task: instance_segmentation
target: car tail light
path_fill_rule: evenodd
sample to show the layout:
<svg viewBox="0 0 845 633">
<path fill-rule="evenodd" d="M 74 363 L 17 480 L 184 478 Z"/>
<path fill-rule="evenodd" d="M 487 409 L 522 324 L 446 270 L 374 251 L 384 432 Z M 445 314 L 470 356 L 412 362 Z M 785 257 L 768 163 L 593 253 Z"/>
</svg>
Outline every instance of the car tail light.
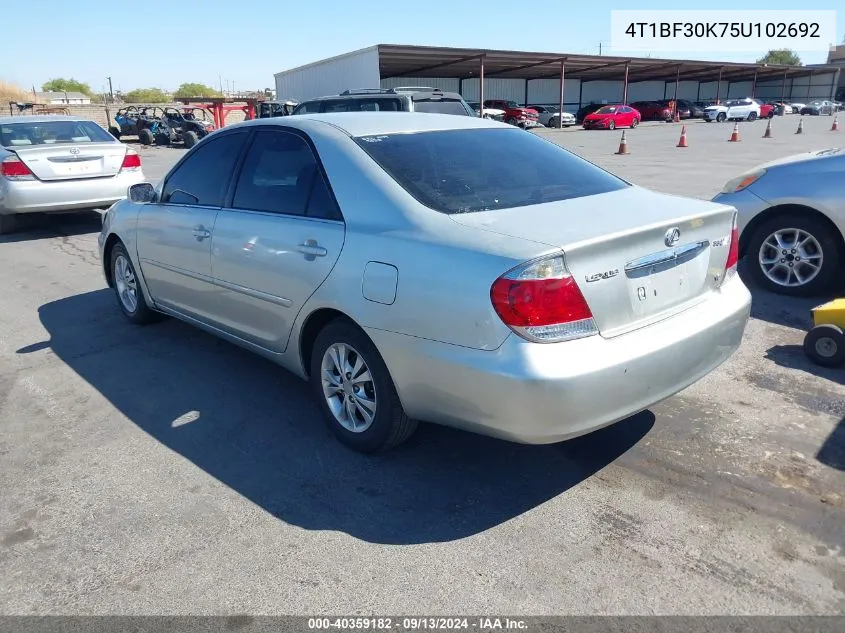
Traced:
<svg viewBox="0 0 845 633">
<path fill-rule="evenodd" d="M 737 215 L 734 214 L 732 227 L 728 254 L 725 265 L 725 269 L 722 283 L 723 283 L 736 274 L 739 257 L 739 241 L 737 219 Z"/>
<path fill-rule="evenodd" d="M 0 163 L 0 175 L 10 180 L 34 180 L 35 178 L 30 169 L 16 156 L 9 156 Z"/>
<path fill-rule="evenodd" d="M 136 170 L 141 168 L 141 158 L 134 150 L 127 148 L 127 150 L 121 166 L 121 171 L 126 170 Z"/>
<path fill-rule="evenodd" d="M 597 330 L 591 311 L 575 280 L 568 271 L 561 255 L 524 264 L 504 274 L 493 283 L 490 294 L 494 309 L 505 324 L 522 337 L 535 342 L 551 343 L 574 339 L 596 334 Z"/>
</svg>

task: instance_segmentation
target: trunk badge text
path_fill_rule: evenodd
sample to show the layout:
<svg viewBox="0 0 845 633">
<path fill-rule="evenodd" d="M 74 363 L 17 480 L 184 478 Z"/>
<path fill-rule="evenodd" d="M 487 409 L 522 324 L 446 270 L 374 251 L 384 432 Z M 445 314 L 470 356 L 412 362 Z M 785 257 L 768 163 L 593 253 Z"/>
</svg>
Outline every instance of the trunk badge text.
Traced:
<svg viewBox="0 0 845 633">
<path fill-rule="evenodd" d="M 646 298 L 646 292 L 644 287 L 638 287 L 637 291 L 638 297 L 640 301 L 644 301 Z"/>
<path fill-rule="evenodd" d="M 75 147 L 71 147 L 69 150 L 70 153 L 74 155 L 78 155 L 80 152 L 79 148 Z"/>
<path fill-rule="evenodd" d="M 679 242 L 681 236 L 681 233 L 678 227 L 674 227 L 666 231 L 664 238 L 664 242 L 667 247 L 671 247 Z"/>
<path fill-rule="evenodd" d="M 619 269 L 613 269 L 605 272 L 592 274 L 586 276 L 586 281 L 588 283 L 611 278 L 619 274 Z"/>
</svg>

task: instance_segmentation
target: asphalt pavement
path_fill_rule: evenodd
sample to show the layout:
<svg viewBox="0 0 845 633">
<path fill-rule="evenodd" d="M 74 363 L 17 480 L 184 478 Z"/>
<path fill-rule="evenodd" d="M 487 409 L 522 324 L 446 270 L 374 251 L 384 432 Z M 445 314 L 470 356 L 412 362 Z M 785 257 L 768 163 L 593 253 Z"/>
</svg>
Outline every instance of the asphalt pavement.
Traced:
<svg viewBox="0 0 845 633">
<path fill-rule="evenodd" d="M 371 458 L 346 451 L 323 427 L 305 384 L 269 362 L 172 319 L 141 329 L 126 324 L 104 283 L 96 251 L 97 215 L 52 217 L 0 242 L 0 614 L 842 614 L 845 606 L 845 392 L 842 370 L 821 370 L 804 359 L 800 346 L 814 300 L 785 299 L 754 289 L 753 315 L 742 348 L 731 360 L 697 384 L 648 411 L 586 437 L 553 446 L 520 446 L 426 424 L 406 446 Z M 741 124 L 741 143 L 727 143 L 732 125 L 696 123 L 687 127 L 689 149 L 676 148 L 680 124 L 648 124 L 627 133 L 630 155 L 616 157 L 620 132 L 538 132 L 639 184 L 672 193 L 710 198 L 732 176 L 761 162 L 799 151 L 844 145 L 845 135 L 828 132 L 830 118 L 805 118 L 804 135 L 794 135 L 798 116 L 775 118 L 773 139 L 760 139 L 766 123 Z M 184 150 L 172 148 L 140 149 L 147 176 L 158 180 Z"/>
</svg>

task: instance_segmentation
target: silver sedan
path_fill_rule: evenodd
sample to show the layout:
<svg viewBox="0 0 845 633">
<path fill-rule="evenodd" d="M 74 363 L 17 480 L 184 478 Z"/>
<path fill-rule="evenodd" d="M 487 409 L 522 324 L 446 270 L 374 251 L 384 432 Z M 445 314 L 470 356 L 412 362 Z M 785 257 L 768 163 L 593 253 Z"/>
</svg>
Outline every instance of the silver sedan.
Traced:
<svg viewBox="0 0 845 633">
<path fill-rule="evenodd" d="M 750 312 L 750 294 L 737 275 L 736 211 L 730 206 L 661 195 L 631 185 L 542 138 L 485 119 L 432 114 L 336 113 L 244 122 L 210 134 L 184 156 L 158 186 L 137 185 L 105 215 L 99 241 L 104 274 L 124 315 L 135 324 L 147 323 L 163 312 L 266 356 L 309 382 L 331 431 L 345 444 L 364 453 L 392 447 L 409 437 L 420 419 L 526 443 L 550 443 L 581 435 L 628 417 L 687 387 L 725 361 L 739 346 Z"/>
<path fill-rule="evenodd" d="M 747 256 L 750 272 L 762 287 L 776 293 L 798 296 L 823 294 L 845 278 L 845 147 L 799 154 L 764 164 L 731 180 L 712 201 L 735 206 L 738 210 L 741 256 Z"/>
<path fill-rule="evenodd" d="M 14 230 L 16 215 L 37 212 L 63 212 L 106 207 L 127 196 L 128 186 L 144 181 L 140 156 L 90 120 L 67 116 L 15 116 L 0 118 L 0 234 Z"/>
</svg>

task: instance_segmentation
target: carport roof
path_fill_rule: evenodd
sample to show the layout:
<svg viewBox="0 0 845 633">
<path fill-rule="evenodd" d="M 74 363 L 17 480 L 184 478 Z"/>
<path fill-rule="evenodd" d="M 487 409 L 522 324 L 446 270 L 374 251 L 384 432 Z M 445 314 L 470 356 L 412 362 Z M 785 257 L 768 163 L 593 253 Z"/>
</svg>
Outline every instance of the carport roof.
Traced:
<svg viewBox="0 0 845 633">
<path fill-rule="evenodd" d="M 825 65 L 802 67 L 746 63 L 587 55 L 425 46 L 378 44 L 380 78 L 403 77 L 447 77 L 466 78 L 479 77 L 480 61 L 483 57 L 485 77 L 532 79 L 560 77 L 560 61 L 564 60 L 566 77 L 586 81 L 623 79 L 627 62 L 629 71 L 629 83 L 652 80 L 674 80 L 678 71 L 680 80 L 717 81 L 721 69 L 722 80 L 751 80 L 757 71 L 757 80 L 802 76 L 823 72 L 834 72 L 839 67 Z"/>
</svg>

